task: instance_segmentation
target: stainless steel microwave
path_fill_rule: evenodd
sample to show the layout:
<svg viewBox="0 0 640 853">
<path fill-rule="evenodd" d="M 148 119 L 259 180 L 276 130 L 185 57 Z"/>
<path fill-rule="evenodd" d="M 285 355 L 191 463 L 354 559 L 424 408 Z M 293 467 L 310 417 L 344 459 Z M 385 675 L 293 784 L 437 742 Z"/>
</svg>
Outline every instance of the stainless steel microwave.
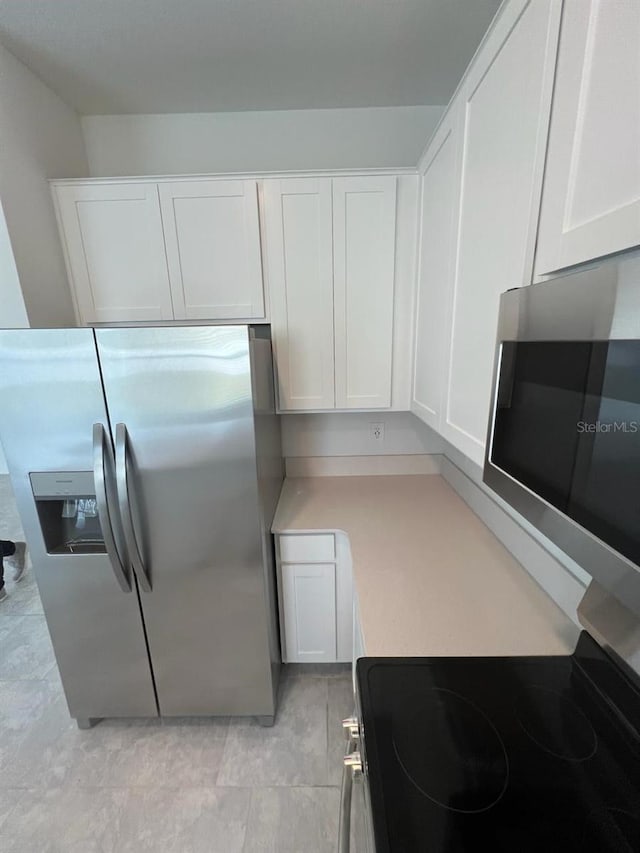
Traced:
<svg viewBox="0 0 640 853">
<path fill-rule="evenodd" d="M 599 266 L 507 292 L 501 296 L 491 408 L 484 465 L 484 482 L 629 608 L 640 616 L 640 257 L 628 256 Z"/>
</svg>

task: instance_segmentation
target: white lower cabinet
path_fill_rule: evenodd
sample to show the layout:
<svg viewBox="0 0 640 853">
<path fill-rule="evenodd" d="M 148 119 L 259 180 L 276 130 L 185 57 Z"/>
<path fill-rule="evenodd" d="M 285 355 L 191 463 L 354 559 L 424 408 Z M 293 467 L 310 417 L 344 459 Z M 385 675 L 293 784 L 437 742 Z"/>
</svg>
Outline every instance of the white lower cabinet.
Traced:
<svg viewBox="0 0 640 853">
<path fill-rule="evenodd" d="M 277 564 L 282 658 L 285 663 L 330 663 L 351 661 L 353 644 L 353 601 L 351 571 L 348 544 L 341 537 L 330 534 L 314 535 L 283 535 L 278 536 L 277 551 Z M 334 558 L 329 561 L 325 556 L 334 554 Z M 295 555 L 296 562 L 289 561 Z M 318 561 L 323 554 L 326 559 Z"/>
<path fill-rule="evenodd" d="M 336 660 L 336 631 L 335 564 L 283 564 L 282 569 L 282 582 L 283 608 L 286 630 L 285 635 L 286 657 L 287 661 L 327 662 Z"/>
</svg>

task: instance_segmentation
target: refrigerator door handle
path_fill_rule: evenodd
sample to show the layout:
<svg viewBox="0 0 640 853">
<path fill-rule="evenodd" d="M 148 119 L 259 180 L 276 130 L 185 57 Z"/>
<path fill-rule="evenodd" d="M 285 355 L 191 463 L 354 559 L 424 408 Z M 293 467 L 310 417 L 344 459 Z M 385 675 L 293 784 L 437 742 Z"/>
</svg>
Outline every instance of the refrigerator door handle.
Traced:
<svg viewBox="0 0 640 853">
<path fill-rule="evenodd" d="M 124 593 L 128 593 L 132 591 L 131 581 L 120 554 L 116 543 L 109 504 L 106 475 L 105 456 L 108 450 L 106 432 L 102 423 L 95 423 L 93 427 L 93 446 L 94 480 L 97 507 L 103 536 L 108 556 L 118 583 Z"/>
<path fill-rule="evenodd" d="M 120 514 L 125 539 L 133 567 L 141 587 L 147 594 L 152 591 L 151 581 L 143 560 L 136 536 L 132 517 L 128 477 L 129 447 L 127 430 L 125 423 L 117 423 L 116 428 L 116 447 L 115 451 L 116 467 L 116 484 Z"/>
</svg>

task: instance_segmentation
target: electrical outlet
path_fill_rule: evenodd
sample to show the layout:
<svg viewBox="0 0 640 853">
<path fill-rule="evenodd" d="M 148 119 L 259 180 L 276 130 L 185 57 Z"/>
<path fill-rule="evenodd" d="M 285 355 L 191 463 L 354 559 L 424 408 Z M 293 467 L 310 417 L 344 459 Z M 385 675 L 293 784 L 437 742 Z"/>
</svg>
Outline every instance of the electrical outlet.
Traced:
<svg viewBox="0 0 640 853">
<path fill-rule="evenodd" d="M 384 432 L 385 426 L 383 422 L 370 423 L 370 434 L 373 439 L 376 443 L 381 444 L 384 442 Z"/>
</svg>

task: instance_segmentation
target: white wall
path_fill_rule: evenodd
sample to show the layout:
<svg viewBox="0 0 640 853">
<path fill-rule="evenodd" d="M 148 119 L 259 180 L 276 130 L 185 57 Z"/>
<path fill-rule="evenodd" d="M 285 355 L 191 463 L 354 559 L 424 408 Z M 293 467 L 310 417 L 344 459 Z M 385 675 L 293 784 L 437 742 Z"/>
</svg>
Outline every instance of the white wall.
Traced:
<svg viewBox="0 0 640 853">
<path fill-rule="evenodd" d="M 88 175 L 88 167 L 79 116 L 26 67 L 0 45 L 0 194 L 27 313 L 31 326 L 63 326 L 75 323 L 71 298 L 47 178 Z"/>
<path fill-rule="evenodd" d="M 2 204 L 0 199 L 0 328 L 21 328 L 29 326 L 28 319 L 11 244 L 8 232 Z"/>
<path fill-rule="evenodd" d="M 29 326 L 27 315 L 21 290 L 3 210 L 0 202 L 0 328 L 21 328 Z M 0 445 L 0 475 L 7 473 L 6 461 Z"/>
<path fill-rule="evenodd" d="M 382 413 L 370 412 L 364 413 L 289 414 L 281 417 L 283 456 L 291 457 L 367 456 L 442 453 L 444 440 L 409 412 Z M 371 436 L 371 423 L 384 423 L 384 441 L 379 443 Z"/>
<path fill-rule="evenodd" d="M 192 114 L 85 116 L 82 122 L 91 176 L 148 175 L 237 171 L 274 171 L 406 166 L 414 167 L 445 107 L 436 106 L 239 112 Z"/>
</svg>

